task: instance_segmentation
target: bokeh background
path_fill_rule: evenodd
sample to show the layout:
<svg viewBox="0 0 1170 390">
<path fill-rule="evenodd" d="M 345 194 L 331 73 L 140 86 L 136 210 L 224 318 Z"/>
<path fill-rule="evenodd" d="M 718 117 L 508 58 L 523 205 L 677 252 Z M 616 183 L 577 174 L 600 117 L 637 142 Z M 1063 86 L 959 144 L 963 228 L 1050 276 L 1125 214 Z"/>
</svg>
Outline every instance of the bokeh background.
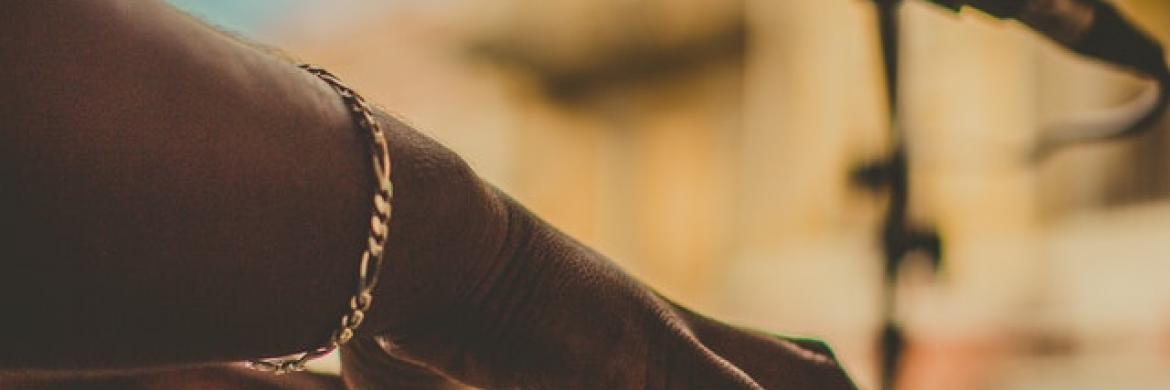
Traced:
<svg viewBox="0 0 1170 390">
<path fill-rule="evenodd" d="M 854 168 L 884 156 L 890 140 L 873 6 L 865 0 L 494 0 L 296 1 L 171 0 L 177 6 L 251 40 L 279 47 L 294 57 L 330 68 L 368 96 L 464 156 L 477 171 L 563 230 L 594 247 L 667 296 L 729 322 L 782 333 L 826 338 L 861 386 L 876 387 L 882 263 L 877 236 L 887 196 L 857 187 L 850 178 Z M 897 315 L 910 340 L 899 389 L 1163 389 L 1170 387 L 1170 139 L 1164 127 L 1136 139 L 1072 148 L 1040 162 L 1029 158 L 1043 124 L 1065 114 L 1119 104 L 1138 92 L 1140 80 L 1098 64 L 1077 59 L 1015 25 L 972 12 L 956 15 L 918 0 L 907 0 L 903 8 L 901 118 L 910 152 L 911 218 L 917 225 L 938 227 L 946 254 L 938 273 L 916 262 L 902 269 Z M 1120 7 L 1165 42 L 1170 42 L 1170 4 L 1162 0 L 1116 0 Z"/>
</svg>

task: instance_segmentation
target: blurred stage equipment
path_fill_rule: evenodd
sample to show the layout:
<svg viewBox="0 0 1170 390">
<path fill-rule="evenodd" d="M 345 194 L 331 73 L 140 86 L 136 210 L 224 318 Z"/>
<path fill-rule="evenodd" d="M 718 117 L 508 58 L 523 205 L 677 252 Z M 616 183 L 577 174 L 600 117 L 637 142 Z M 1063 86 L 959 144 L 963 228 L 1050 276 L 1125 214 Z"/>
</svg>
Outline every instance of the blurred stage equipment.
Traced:
<svg viewBox="0 0 1170 390">
<path fill-rule="evenodd" d="M 1043 128 L 1032 157 L 1037 161 L 1064 146 L 1131 136 L 1152 128 L 1161 118 L 1170 100 L 1170 74 L 1161 45 L 1126 19 L 1110 4 L 1100 0 L 928 0 L 957 12 L 965 6 L 975 8 L 999 18 L 1016 20 L 1071 51 L 1133 72 L 1148 79 L 1151 87 L 1125 106 L 1075 116 Z M 882 50 L 892 144 L 888 157 L 883 161 L 869 163 L 854 170 L 853 177 L 858 184 L 875 191 L 884 189 L 889 192 L 889 203 L 880 235 L 885 263 L 881 339 L 881 387 L 893 390 L 906 340 L 896 317 L 895 291 L 898 281 L 898 271 L 911 253 L 924 254 L 934 270 L 941 264 L 943 242 L 936 230 L 912 225 L 907 221 L 907 207 L 909 203 L 907 153 L 904 134 L 898 125 L 898 61 L 899 55 L 898 12 L 901 0 L 875 0 Z"/>
</svg>

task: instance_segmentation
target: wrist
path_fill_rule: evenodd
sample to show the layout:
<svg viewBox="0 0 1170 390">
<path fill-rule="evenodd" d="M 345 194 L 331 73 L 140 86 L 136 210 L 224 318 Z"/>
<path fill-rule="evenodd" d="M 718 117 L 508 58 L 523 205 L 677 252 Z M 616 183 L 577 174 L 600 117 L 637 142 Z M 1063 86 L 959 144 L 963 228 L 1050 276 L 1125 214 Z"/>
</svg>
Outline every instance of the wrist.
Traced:
<svg viewBox="0 0 1170 390">
<path fill-rule="evenodd" d="M 370 326 L 358 330 L 361 336 L 397 332 L 418 323 L 425 323 L 465 298 L 468 286 L 474 286 L 493 264 L 491 254 L 503 239 L 506 215 L 493 188 L 479 178 L 465 161 L 449 150 L 391 115 L 378 111 L 375 116 L 384 129 L 388 142 L 393 173 L 390 177 L 394 187 L 393 212 L 385 248 L 386 256 L 378 286 L 375 290 L 375 308 L 370 314 Z"/>
</svg>

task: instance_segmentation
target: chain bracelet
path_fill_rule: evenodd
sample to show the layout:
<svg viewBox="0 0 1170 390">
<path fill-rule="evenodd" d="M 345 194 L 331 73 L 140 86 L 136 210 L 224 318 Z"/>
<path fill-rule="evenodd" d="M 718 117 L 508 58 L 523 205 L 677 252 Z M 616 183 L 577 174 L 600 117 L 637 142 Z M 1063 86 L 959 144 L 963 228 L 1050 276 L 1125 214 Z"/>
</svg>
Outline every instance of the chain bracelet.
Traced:
<svg viewBox="0 0 1170 390">
<path fill-rule="evenodd" d="M 308 361 L 324 356 L 350 340 L 370 309 L 373 299 L 372 292 L 377 283 L 383 260 L 389 221 L 391 217 L 391 202 L 393 190 L 390 178 L 391 166 L 386 138 L 379 124 L 375 121 L 368 103 L 357 93 L 339 80 L 336 76 L 321 68 L 302 63 L 299 67 L 323 80 L 337 92 L 349 110 L 357 127 L 369 133 L 373 170 L 378 188 L 374 195 L 366 249 L 362 253 L 358 273 L 358 284 L 356 292 L 349 300 L 348 314 L 342 316 L 338 327 L 331 335 L 325 345 L 292 356 L 253 360 L 247 363 L 248 368 L 279 374 L 304 370 Z"/>
</svg>

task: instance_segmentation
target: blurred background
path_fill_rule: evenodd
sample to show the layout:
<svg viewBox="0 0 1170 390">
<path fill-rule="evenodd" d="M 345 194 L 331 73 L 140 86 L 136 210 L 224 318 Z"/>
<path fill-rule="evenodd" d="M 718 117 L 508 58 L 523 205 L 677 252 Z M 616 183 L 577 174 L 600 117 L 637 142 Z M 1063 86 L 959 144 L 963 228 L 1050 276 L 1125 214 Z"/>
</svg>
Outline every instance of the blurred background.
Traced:
<svg viewBox="0 0 1170 390">
<path fill-rule="evenodd" d="M 223 28 L 332 70 L 365 94 L 464 156 L 477 171 L 564 231 L 594 247 L 667 296 L 728 322 L 786 334 L 825 338 L 862 388 L 877 387 L 883 263 L 878 236 L 889 195 L 864 189 L 851 179 L 857 168 L 886 155 L 890 140 L 879 45 L 872 4 L 863 0 L 496 0 L 296 1 L 171 0 L 176 5 Z M 1134 139 L 1067 149 L 1041 162 L 1029 158 L 1043 123 L 1067 114 L 1119 104 L 1139 92 L 1139 79 L 1070 55 L 1017 26 L 971 11 L 957 15 L 922 1 L 908 0 L 902 9 L 901 121 L 909 154 L 911 222 L 936 228 L 943 241 L 943 262 L 937 272 L 919 262 L 906 263 L 896 288 L 897 312 L 908 341 L 899 389 L 1170 389 L 1170 189 L 1170 137 L 1164 127 Z M 1170 42 L 1170 4 L 1162 0 L 1116 0 L 1120 7 L 1164 42 Z"/>
</svg>

